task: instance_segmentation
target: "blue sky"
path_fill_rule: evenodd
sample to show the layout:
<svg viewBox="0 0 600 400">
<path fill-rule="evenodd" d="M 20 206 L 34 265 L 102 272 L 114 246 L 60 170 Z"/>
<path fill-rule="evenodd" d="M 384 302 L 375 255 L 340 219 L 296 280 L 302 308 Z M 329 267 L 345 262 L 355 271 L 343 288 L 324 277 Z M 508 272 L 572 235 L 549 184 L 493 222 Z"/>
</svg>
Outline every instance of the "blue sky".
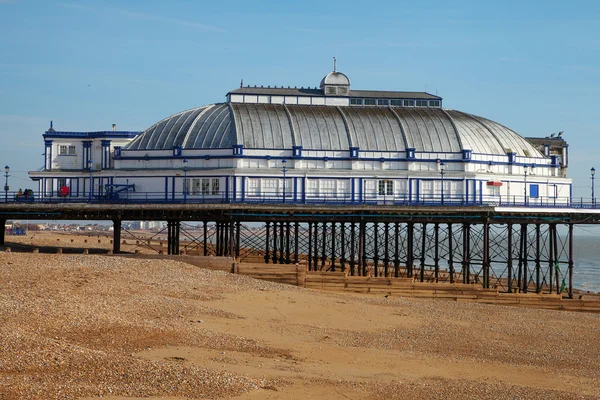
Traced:
<svg viewBox="0 0 600 400">
<path fill-rule="evenodd" d="M 445 106 L 496 120 L 525 136 L 545 136 L 562 130 L 570 146 L 570 177 L 574 178 L 575 196 L 590 196 L 589 168 L 600 168 L 600 126 L 598 115 L 600 83 L 600 3 L 592 1 L 378 1 L 374 2 L 328 1 L 52 1 L 0 0 L 0 164 L 12 166 L 11 188 L 31 186 L 25 172 L 42 167 L 43 134 L 52 119 L 56 129 L 76 131 L 109 130 L 113 122 L 119 130 L 143 130 L 155 122 L 178 111 L 223 100 L 226 92 L 239 86 L 240 79 L 251 85 L 317 86 L 324 75 L 332 69 L 332 55 L 338 58 L 338 69 L 350 77 L 353 89 L 404 90 L 428 91 L 443 96 Z"/>
</svg>

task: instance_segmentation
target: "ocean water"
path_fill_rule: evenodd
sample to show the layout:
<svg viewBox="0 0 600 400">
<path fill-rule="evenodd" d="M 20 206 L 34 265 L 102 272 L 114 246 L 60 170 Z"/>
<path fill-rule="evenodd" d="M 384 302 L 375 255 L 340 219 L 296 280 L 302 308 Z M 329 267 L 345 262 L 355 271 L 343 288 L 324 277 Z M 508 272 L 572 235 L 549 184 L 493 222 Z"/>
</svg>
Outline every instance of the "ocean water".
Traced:
<svg viewBox="0 0 600 400">
<path fill-rule="evenodd" d="M 574 256 L 575 262 L 573 274 L 574 287 L 586 291 L 600 292 L 600 236 L 580 236 L 574 235 Z"/>
</svg>

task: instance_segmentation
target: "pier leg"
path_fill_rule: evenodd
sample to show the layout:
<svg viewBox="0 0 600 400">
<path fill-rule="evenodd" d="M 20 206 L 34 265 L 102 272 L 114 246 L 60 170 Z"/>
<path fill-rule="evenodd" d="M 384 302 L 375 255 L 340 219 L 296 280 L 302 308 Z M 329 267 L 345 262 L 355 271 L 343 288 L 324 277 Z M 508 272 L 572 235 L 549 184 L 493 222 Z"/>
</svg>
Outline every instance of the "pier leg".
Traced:
<svg viewBox="0 0 600 400">
<path fill-rule="evenodd" d="M 389 270 L 388 272 L 389 266 L 389 223 L 386 222 L 384 225 L 384 239 L 385 243 L 384 248 L 384 276 L 388 278 Z"/>
<path fill-rule="evenodd" d="M 235 257 L 238 258 L 240 257 L 240 244 L 241 236 L 240 238 L 241 232 L 241 223 L 240 221 L 236 221 L 236 233 L 235 238 L 236 236 L 235 247 Z"/>
<path fill-rule="evenodd" d="M 508 292 L 512 294 L 513 288 L 513 263 L 512 250 L 513 242 L 512 229 L 512 225 L 510 222 L 507 226 L 507 259 L 508 281 Z"/>
<path fill-rule="evenodd" d="M 236 257 L 236 246 L 237 242 L 235 232 L 236 234 L 236 226 L 234 222 L 235 221 L 230 221 L 229 224 L 229 256 L 232 257 Z"/>
<path fill-rule="evenodd" d="M 353 276 L 355 275 L 355 267 L 356 263 L 355 256 L 355 248 L 356 242 L 355 233 L 355 223 L 351 221 L 350 230 L 351 228 L 350 235 L 350 275 Z"/>
<path fill-rule="evenodd" d="M 341 272 L 345 272 L 346 268 L 345 249 L 345 223 L 341 221 L 340 228 L 340 262 Z"/>
<path fill-rule="evenodd" d="M 323 231 L 322 236 L 322 249 L 321 255 L 322 253 L 321 260 L 321 270 L 327 270 L 325 269 L 326 261 L 326 248 L 327 228 L 327 224 L 328 223 L 324 222 L 322 227 Z"/>
<path fill-rule="evenodd" d="M 203 252 L 204 256 L 208 256 L 208 221 L 203 221 Z"/>
<path fill-rule="evenodd" d="M 179 255 L 179 244 L 180 222 L 178 221 L 168 221 L 168 254 L 173 255 Z"/>
<path fill-rule="evenodd" d="M 414 223 L 410 222 L 407 225 L 407 260 L 406 264 L 407 272 L 407 277 L 412 278 L 413 276 L 414 252 L 413 254 L 414 248 Z"/>
<path fill-rule="evenodd" d="M 294 229 L 294 264 L 298 264 L 299 260 L 299 222 L 295 222 Z"/>
<path fill-rule="evenodd" d="M 121 238 L 122 220 L 118 218 L 113 220 L 113 254 L 119 254 L 120 252 Z M 4 224 L 0 224 L 0 228 L 4 228 Z M 2 237 L 3 239 L 4 229 L 2 229 Z M 2 244 L 3 246 L 3 241 Z"/>
<path fill-rule="evenodd" d="M 373 253 L 374 251 L 373 260 L 374 276 L 377 277 L 379 276 L 379 263 L 378 265 L 379 259 L 379 247 L 378 238 L 379 234 L 378 223 L 374 223 L 373 226 L 373 238 L 374 236 L 373 245 Z"/>
<path fill-rule="evenodd" d="M 312 261 L 313 257 L 312 246 L 312 241 L 313 223 L 309 221 L 308 226 L 308 260 L 307 262 L 309 271 L 312 271 Z"/>
<path fill-rule="evenodd" d="M 540 294 L 542 289 L 541 274 L 541 260 L 540 254 L 541 250 L 540 245 L 541 237 L 540 224 L 536 224 L 535 229 L 536 238 L 535 257 L 536 279 L 536 293 Z"/>
<path fill-rule="evenodd" d="M 269 264 L 270 255 L 269 251 L 270 251 L 269 247 L 270 241 L 270 222 L 266 222 L 265 242 L 265 253 L 264 260 L 265 258 L 265 263 Z"/>
<path fill-rule="evenodd" d="M 285 234 L 285 226 L 284 222 L 280 222 L 279 225 L 279 241 L 280 239 L 279 248 L 279 262 L 280 264 L 284 264 L 285 260 L 285 244 L 284 246 L 285 240 L 284 242 Z"/>
<path fill-rule="evenodd" d="M 313 246 L 314 244 L 313 261 L 313 271 L 318 271 L 318 263 L 319 259 L 318 252 L 318 230 L 319 224 L 315 221 L 314 228 L 314 241 Z"/>
<path fill-rule="evenodd" d="M 573 229 L 573 225 L 571 222 L 568 229 L 569 241 L 569 245 L 568 277 L 569 280 L 568 285 L 568 293 L 569 299 L 573 299 L 573 280 L 574 258 L 574 244 Z"/>
<path fill-rule="evenodd" d="M 285 257 L 285 264 L 290 264 L 291 262 L 291 252 L 290 243 L 291 227 L 291 223 L 288 221 L 285 226 L 285 231 L 286 235 L 285 242 L 285 250 L 286 248 Z"/>
<path fill-rule="evenodd" d="M 522 224 L 521 229 L 521 244 L 522 266 L 522 274 L 521 281 L 522 289 L 521 289 L 523 293 L 527 293 L 528 289 L 528 282 L 529 278 L 528 269 L 528 265 L 527 261 L 528 257 L 528 229 L 527 224 Z"/>
<path fill-rule="evenodd" d="M 331 271 L 335 272 L 336 250 L 336 223 L 332 221 L 331 230 Z"/>
<path fill-rule="evenodd" d="M 434 252 L 434 280 L 437 284 L 439 281 L 439 224 L 435 222 L 434 227 L 434 241 L 435 245 Z"/>
<path fill-rule="evenodd" d="M 463 263 L 462 267 L 463 283 L 466 284 L 470 284 L 470 224 L 463 224 Z"/>
<path fill-rule="evenodd" d="M 422 227 L 421 248 L 421 253 L 420 278 L 420 282 L 424 282 L 426 255 L 426 250 L 427 228 L 427 224 L 423 222 Z"/>
<path fill-rule="evenodd" d="M 5 245 L 5 241 L 6 223 L 6 219 L 0 219 L 0 246 L 4 246 Z"/>
<path fill-rule="evenodd" d="M 399 253 L 399 234 L 400 236 L 399 228 L 399 224 L 397 221 L 395 224 L 395 233 L 394 248 L 395 246 L 394 253 L 394 277 L 398 278 L 399 276 L 399 268 L 400 264 Z"/>
<path fill-rule="evenodd" d="M 559 263 L 558 250 L 558 238 L 556 224 L 554 224 L 553 234 L 554 248 L 554 264 L 553 268 L 555 269 L 556 289 L 556 294 L 560 294 L 561 289 L 560 280 L 560 276 L 556 267 Z"/>
<path fill-rule="evenodd" d="M 553 233 L 554 224 L 548 224 L 548 265 L 549 273 L 548 286 L 550 295 L 553 291 L 554 285 L 554 245 L 555 247 Z"/>
<path fill-rule="evenodd" d="M 490 261 L 490 255 L 489 240 L 490 242 L 489 231 L 490 227 L 488 222 L 484 222 L 483 227 L 483 258 L 482 262 L 483 278 L 483 287 L 489 290 L 490 284 L 490 277 L 489 273 L 490 267 L 489 263 Z"/>
<path fill-rule="evenodd" d="M 365 222 L 361 221 L 359 225 L 359 243 L 358 262 L 359 276 L 366 276 L 366 261 L 365 246 L 366 226 Z"/>
<path fill-rule="evenodd" d="M 454 283 L 455 279 L 455 275 L 453 259 L 453 230 L 452 225 L 450 222 L 448 225 L 448 266 L 450 283 Z"/>
<path fill-rule="evenodd" d="M 278 224 L 277 222 L 273 222 L 273 249 L 272 260 L 273 264 L 277 264 L 278 262 Z"/>
</svg>

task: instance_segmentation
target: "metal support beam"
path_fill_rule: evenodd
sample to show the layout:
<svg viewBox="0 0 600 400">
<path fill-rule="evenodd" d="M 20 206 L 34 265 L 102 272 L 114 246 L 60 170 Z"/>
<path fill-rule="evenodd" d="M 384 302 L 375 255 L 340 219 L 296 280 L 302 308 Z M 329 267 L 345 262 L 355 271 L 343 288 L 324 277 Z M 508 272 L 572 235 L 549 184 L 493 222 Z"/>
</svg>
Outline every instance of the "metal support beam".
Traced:
<svg viewBox="0 0 600 400">
<path fill-rule="evenodd" d="M 336 254 L 336 223 L 332 221 L 331 230 L 331 271 L 335 272 L 336 266 L 335 268 Z"/>
<path fill-rule="evenodd" d="M 113 222 L 113 253 L 115 254 L 120 254 L 121 237 L 122 221 L 119 219 L 114 219 Z M 4 233 L 4 228 L 3 231 Z"/>
<path fill-rule="evenodd" d="M 313 251 L 313 271 L 317 271 L 318 269 L 319 256 L 318 253 L 318 235 L 319 223 L 315 221 L 314 226 L 314 230 Z"/>
<path fill-rule="evenodd" d="M 421 247 L 420 273 L 420 282 L 424 282 L 425 268 L 426 254 L 426 250 L 427 228 L 427 224 L 423 222 L 422 226 Z"/>
<path fill-rule="evenodd" d="M 536 280 L 536 293 L 541 293 L 542 289 L 541 272 L 541 254 L 540 256 L 541 248 L 541 229 L 540 224 L 536 224 L 535 229 L 536 240 L 535 253 L 535 258 Z"/>
<path fill-rule="evenodd" d="M 513 246 L 512 224 L 508 222 L 507 227 L 507 262 L 508 284 L 508 292 L 512 293 L 513 289 L 513 280 L 514 279 L 513 262 L 512 246 Z"/>
<path fill-rule="evenodd" d="M 463 255 L 462 268 L 463 284 L 470 284 L 470 224 L 465 223 L 462 228 L 463 230 Z"/>
<path fill-rule="evenodd" d="M 489 223 L 486 221 L 483 225 L 483 260 L 482 258 L 483 286 L 484 288 L 489 289 L 490 285 L 490 274 L 489 276 L 490 270 L 490 237 L 489 233 L 490 229 Z"/>
<path fill-rule="evenodd" d="M 206 221 L 203 221 L 203 252 L 204 256 L 208 256 L 208 221 L 204 220 Z"/>
<path fill-rule="evenodd" d="M 299 222 L 295 222 L 294 229 L 294 261 L 293 259 L 294 264 L 298 264 L 299 260 Z"/>
<path fill-rule="evenodd" d="M 235 244 L 235 257 L 238 258 L 240 257 L 240 253 L 241 227 L 241 223 L 240 221 L 236 221 L 236 225 Z"/>
<path fill-rule="evenodd" d="M 279 263 L 284 265 L 285 261 L 285 226 L 284 222 L 280 222 L 279 224 L 280 232 L 279 236 L 280 242 L 279 251 L 280 249 L 279 259 Z"/>
<path fill-rule="evenodd" d="M 450 283 L 454 283 L 455 279 L 454 263 L 453 258 L 453 230 L 452 225 L 450 222 L 448 225 L 448 265 Z"/>
<path fill-rule="evenodd" d="M 435 245 L 434 250 L 434 280 L 437 284 L 439 281 L 439 224 L 435 222 L 434 227 L 434 241 Z"/>
<path fill-rule="evenodd" d="M 308 226 L 308 258 L 307 262 L 309 271 L 312 271 L 312 261 L 313 257 L 312 240 L 313 223 L 309 221 Z"/>
<path fill-rule="evenodd" d="M 362 220 L 359 225 L 359 245 L 358 260 L 358 264 L 359 276 L 366 276 L 366 257 L 365 250 L 366 228 L 366 223 Z"/>
<path fill-rule="evenodd" d="M 568 293 L 569 299 L 573 299 L 573 280 L 574 258 L 574 244 L 573 229 L 573 225 L 571 222 L 568 226 L 569 243 L 568 248 L 569 246 L 568 275 Z"/>
<path fill-rule="evenodd" d="M 322 238 L 321 259 L 321 270 L 325 270 L 326 260 L 327 256 L 326 255 L 326 247 L 327 229 L 327 225 L 325 221 L 322 225 Z"/>
<path fill-rule="evenodd" d="M 356 267 L 355 250 L 356 240 L 355 235 L 356 231 L 355 227 L 356 223 L 352 222 L 350 228 L 350 275 L 353 276 L 355 275 L 355 265 Z"/>
<path fill-rule="evenodd" d="M 340 265 L 342 272 L 345 272 L 346 268 L 346 260 L 345 247 L 346 243 L 345 239 L 345 231 L 346 231 L 344 222 L 343 221 L 340 225 Z"/>
<path fill-rule="evenodd" d="M 410 221 L 407 225 L 407 260 L 406 264 L 407 272 L 407 277 L 412 278 L 413 276 L 414 252 L 413 254 L 414 248 L 414 223 Z"/>
<path fill-rule="evenodd" d="M 395 223 L 394 248 L 394 277 L 399 278 L 400 257 L 399 240 L 400 233 L 399 230 L 399 223 L 397 222 Z"/>
<path fill-rule="evenodd" d="M 5 241 L 6 223 L 6 219 L 0 219 L 0 246 L 4 246 L 5 245 Z"/>
<path fill-rule="evenodd" d="M 379 247 L 378 238 L 379 234 L 378 223 L 374 223 L 373 226 L 373 253 L 374 251 L 373 260 L 374 276 L 377 277 L 379 276 Z"/>
<path fill-rule="evenodd" d="M 265 263 L 269 264 L 270 255 L 270 251 L 269 247 L 270 241 L 270 222 L 266 222 L 265 229 L 266 229 L 265 236 L 265 256 L 264 254 Z"/>
<path fill-rule="evenodd" d="M 384 225 L 384 242 L 385 240 L 384 247 L 384 277 L 388 277 L 389 270 L 388 272 L 389 264 L 389 224 L 387 221 Z"/>
<path fill-rule="evenodd" d="M 278 262 L 278 257 L 277 252 L 278 252 L 277 248 L 278 244 L 278 224 L 277 222 L 273 222 L 273 249 L 272 260 L 273 264 L 277 264 Z"/>
</svg>

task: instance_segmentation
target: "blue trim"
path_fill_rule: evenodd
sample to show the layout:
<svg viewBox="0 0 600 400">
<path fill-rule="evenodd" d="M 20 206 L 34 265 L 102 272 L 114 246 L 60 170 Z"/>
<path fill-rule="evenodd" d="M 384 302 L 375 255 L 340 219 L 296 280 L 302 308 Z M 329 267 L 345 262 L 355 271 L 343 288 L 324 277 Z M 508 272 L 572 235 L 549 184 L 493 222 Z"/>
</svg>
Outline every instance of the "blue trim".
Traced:
<svg viewBox="0 0 600 400">
<path fill-rule="evenodd" d="M 359 178 L 359 201 L 362 202 L 363 202 L 364 198 L 364 189 L 363 184 L 364 186 L 364 178 Z"/>
<path fill-rule="evenodd" d="M 127 131 L 107 131 L 85 132 L 54 131 L 53 132 L 47 131 L 43 135 L 44 139 L 49 138 L 104 138 L 102 137 L 111 138 L 134 138 L 143 132 Z"/>
<path fill-rule="evenodd" d="M 351 199 L 354 203 L 355 199 L 355 178 L 351 178 L 351 183 L 350 181 L 351 187 Z"/>
<path fill-rule="evenodd" d="M 465 179 L 464 182 L 465 198 L 466 204 L 469 204 L 469 183 L 468 179 Z"/>
<path fill-rule="evenodd" d="M 165 184 L 164 188 L 165 194 L 165 201 L 168 200 L 168 177 L 165 177 Z"/>
<path fill-rule="evenodd" d="M 235 201 L 237 198 L 237 181 L 238 177 L 237 176 L 233 176 L 233 184 L 232 199 Z"/>
<path fill-rule="evenodd" d="M 225 176 L 225 199 L 228 200 L 229 200 L 229 177 Z"/>
<path fill-rule="evenodd" d="M 171 195 L 173 200 L 175 199 L 176 186 L 175 188 L 176 179 L 175 178 L 177 177 L 172 177 L 172 191 Z"/>
<path fill-rule="evenodd" d="M 479 183 L 479 202 L 482 203 L 483 201 L 483 181 L 480 180 Z"/>
<path fill-rule="evenodd" d="M 306 197 L 307 181 L 307 177 L 305 176 L 301 179 L 303 179 L 302 188 L 302 202 L 305 203 L 306 201 Z"/>
<path fill-rule="evenodd" d="M 241 176 L 241 189 L 242 187 L 241 194 L 241 200 L 244 201 L 245 201 L 245 197 L 246 191 L 245 187 L 246 177 Z"/>
<path fill-rule="evenodd" d="M 293 179 L 293 199 L 296 203 L 297 200 L 298 188 L 298 179 L 299 178 L 295 177 Z"/>
</svg>

